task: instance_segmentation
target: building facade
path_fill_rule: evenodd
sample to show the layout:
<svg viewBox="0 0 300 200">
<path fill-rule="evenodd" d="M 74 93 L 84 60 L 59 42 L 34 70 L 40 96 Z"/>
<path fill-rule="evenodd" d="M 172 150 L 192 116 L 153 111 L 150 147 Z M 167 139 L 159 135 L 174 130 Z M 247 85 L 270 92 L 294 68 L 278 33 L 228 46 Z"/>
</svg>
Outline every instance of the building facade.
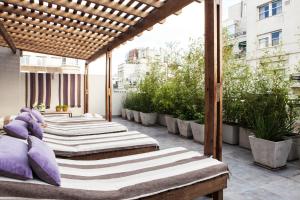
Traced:
<svg viewBox="0 0 300 200">
<path fill-rule="evenodd" d="M 300 0 L 241 0 L 241 2 L 229 8 L 229 15 L 228 19 L 224 21 L 224 25 L 227 27 L 228 33 L 234 44 L 234 52 L 241 57 L 245 57 L 247 62 L 254 68 L 258 66 L 263 56 L 267 56 L 276 63 L 278 60 L 278 55 L 280 55 L 280 62 L 282 62 L 280 69 L 283 72 L 288 75 L 295 73 L 299 65 L 300 59 Z"/>
</svg>

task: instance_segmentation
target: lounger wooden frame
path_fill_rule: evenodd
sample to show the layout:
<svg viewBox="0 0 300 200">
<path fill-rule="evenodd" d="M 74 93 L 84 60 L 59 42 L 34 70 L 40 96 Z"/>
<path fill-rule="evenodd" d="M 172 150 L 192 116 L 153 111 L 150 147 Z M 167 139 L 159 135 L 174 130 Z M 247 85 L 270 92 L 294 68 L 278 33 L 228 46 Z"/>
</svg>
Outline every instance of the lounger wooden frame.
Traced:
<svg viewBox="0 0 300 200">
<path fill-rule="evenodd" d="M 122 150 L 110 151 L 104 152 L 91 154 L 85 155 L 74 156 L 70 157 L 67 157 L 57 156 L 65 159 L 80 160 L 95 160 L 111 158 L 119 157 L 124 156 L 132 155 L 136 154 L 145 153 L 153 151 L 159 150 L 159 148 L 155 146 L 150 146 L 152 147 L 146 147 L 127 149 Z"/>
</svg>

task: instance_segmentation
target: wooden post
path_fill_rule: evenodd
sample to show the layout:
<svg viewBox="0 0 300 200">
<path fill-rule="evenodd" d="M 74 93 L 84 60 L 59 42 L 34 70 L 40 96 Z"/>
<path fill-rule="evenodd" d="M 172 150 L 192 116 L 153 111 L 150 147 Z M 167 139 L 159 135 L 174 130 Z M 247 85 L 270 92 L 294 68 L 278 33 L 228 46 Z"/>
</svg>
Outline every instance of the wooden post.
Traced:
<svg viewBox="0 0 300 200">
<path fill-rule="evenodd" d="M 88 104 L 89 98 L 88 98 L 89 96 L 88 80 L 89 72 L 89 67 L 87 61 L 85 64 L 84 80 L 84 113 L 88 113 L 89 107 L 89 102 Z"/>
<path fill-rule="evenodd" d="M 111 67 L 112 61 L 112 53 L 111 51 L 107 51 L 106 54 L 106 81 L 105 93 L 106 111 L 106 120 L 110 122 L 112 121 L 112 65 Z"/>
<path fill-rule="evenodd" d="M 7 31 L 4 26 L 1 20 L 0 22 L 0 36 L 1 34 L 3 38 L 6 42 L 10 48 L 13 53 L 16 54 L 16 47 L 12 39 Z"/>
<path fill-rule="evenodd" d="M 209 1 L 205 1 L 205 142 L 204 153 L 208 156 L 212 156 L 218 160 L 222 160 L 222 51 L 221 40 L 222 36 L 221 23 L 221 0 L 211 0 Z"/>
</svg>

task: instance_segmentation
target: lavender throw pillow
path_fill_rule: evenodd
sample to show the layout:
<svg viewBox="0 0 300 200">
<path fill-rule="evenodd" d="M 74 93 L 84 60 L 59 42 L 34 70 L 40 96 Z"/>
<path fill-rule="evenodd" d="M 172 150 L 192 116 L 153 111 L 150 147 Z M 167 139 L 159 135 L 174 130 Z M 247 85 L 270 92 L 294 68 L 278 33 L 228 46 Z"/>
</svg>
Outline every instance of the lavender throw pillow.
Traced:
<svg viewBox="0 0 300 200">
<path fill-rule="evenodd" d="M 32 120 L 29 121 L 28 129 L 30 130 L 30 134 L 42 140 L 43 138 L 43 130 L 41 126 L 42 125 L 36 122 L 36 121 L 32 119 Z"/>
<path fill-rule="evenodd" d="M 40 179 L 48 183 L 56 186 L 60 186 L 61 182 L 61 178 L 57 163 L 56 162 L 55 155 L 52 149 L 49 148 L 44 142 L 37 138 L 32 136 L 29 136 L 28 141 L 29 145 L 28 158 L 33 171 Z"/>
<path fill-rule="evenodd" d="M 28 127 L 26 122 L 19 120 L 14 120 L 8 124 L 4 126 L 4 131 L 9 135 L 13 137 L 19 138 L 22 139 L 27 139 L 28 137 Z"/>
<path fill-rule="evenodd" d="M 23 180 L 31 179 L 33 178 L 32 173 L 32 171 L 29 164 L 27 153 L 28 149 L 28 145 L 20 140 L 15 138 L 3 135 L 4 136 L 0 136 L 0 175 L 2 176 Z"/>
<path fill-rule="evenodd" d="M 44 119 L 40 112 L 36 110 L 32 109 L 31 114 L 32 112 L 32 114 L 39 123 L 44 124 Z"/>
<path fill-rule="evenodd" d="M 22 113 L 23 112 L 31 112 L 31 109 L 26 107 L 22 107 L 24 108 L 21 108 L 20 112 Z"/>
<path fill-rule="evenodd" d="M 26 122 L 26 123 L 30 123 L 30 121 L 34 119 L 31 113 L 29 112 L 23 112 L 21 113 L 14 119 L 19 120 Z"/>
</svg>

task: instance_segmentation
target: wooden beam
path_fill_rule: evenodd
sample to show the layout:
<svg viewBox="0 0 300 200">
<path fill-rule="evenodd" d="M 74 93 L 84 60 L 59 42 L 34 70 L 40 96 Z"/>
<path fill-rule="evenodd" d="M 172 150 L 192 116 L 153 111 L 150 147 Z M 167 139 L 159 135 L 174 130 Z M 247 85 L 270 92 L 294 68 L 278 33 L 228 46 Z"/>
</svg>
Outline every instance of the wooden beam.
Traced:
<svg viewBox="0 0 300 200">
<path fill-rule="evenodd" d="M 222 160 L 222 54 L 221 39 L 222 35 L 221 30 L 221 0 L 211 0 L 209 1 L 205 1 L 205 140 L 204 153 L 208 156 L 212 156 L 218 160 Z"/>
<path fill-rule="evenodd" d="M 89 85 L 88 83 L 89 69 L 88 63 L 86 61 L 85 66 L 84 81 L 84 113 L 88 113 L 89 109 L 89 102 L 88 104 L 89 98 L 89 89 L 88 85 Z"/>
<path fill-rule="evenodd" d="M 16 47 L 12 39 L 6 30 L 2 22 L 0 20 L 0 34 L 1 34 L 3 38 L 6 42 L 10 48 L 13 53 L 16 54 Z"/>
<path fill-rule="evenodd" d="M 110 122 L 112 121 L 112 53 L 111 51 L 107 51 L 106 54 L 106 76 L 105 93 L 105 97 L 106 106 L 105 104 L 106 110 L 106 120 Z"/>
<path fill-rule="evenodd" d="M 104 47 L 102 48 L 92 56 L 88 59 L 88 62 L 91 62 L 106 53 L 107 50 L 111 50 L 117 47 L 123 43 L 136 36 L 149 28 L 153 26 L 157 23 L 163 20 L 170 15 L 174 13 L 175 13 L 194 1 L 195 0 L 170 0 L 165 3 L 159 8 L 153 11 L 146 17 L 135 25 L 129 28 L 125 33 L 121 33 L 118 37 L 115 38 Z"/>
</svg>

